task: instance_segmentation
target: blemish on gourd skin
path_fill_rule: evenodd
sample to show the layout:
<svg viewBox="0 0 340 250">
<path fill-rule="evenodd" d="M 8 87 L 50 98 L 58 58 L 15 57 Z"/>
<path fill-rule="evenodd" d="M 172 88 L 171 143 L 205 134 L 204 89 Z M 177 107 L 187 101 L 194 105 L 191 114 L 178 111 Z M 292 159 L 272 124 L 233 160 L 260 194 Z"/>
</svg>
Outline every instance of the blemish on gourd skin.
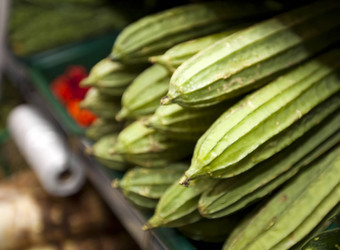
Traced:
<svg viewBox="0 0 340 250">
<path fill-rule="evenodd" d="M 301 111 L 297 109 L 296 112 L 298 116 L 298 118 L 299 120 L 302 116 L 302 112 Z"/>
<path fill-rule="evenodd" d="M 267 227 L 266 226 L 266 230 L 267 230 L 272 227 L 275 223 L 276 219 L 276 217 L 273 217 L 270 221 Z"/>
<path fill-rule="evenodd" d="M 237 83 L 238 84 L 242 84 L 243 82 L 243 78 L 242 77 L 239 77 L 232 79 L 229 84 L 232 85 Z"/>
<path fill-rule="evenodd" d="M 144 186 L 145 187 L 141 188 L 141 194 L 145 196 L 148 196 L 150 193 L 150 187 Z"/>
<path fill-rule="evenodd" d="M 149 47 L 143 47 L 142 49 L 141 47 L 141 52 L 144 53 L 150 52 L 148 51 L 150 50 Z"/>
<path fill-rule="evenodd" d="M 152 166 L 152 164 L 151 160 L 147 160 L 145 164 L 145 166 L 150 167 Z"/>
<path fill-rule="evenodd" d="M 225 76 L 221 73 L 219 73 L 215 75 L 214 80 L 215 81 L 217 81 L 221 79 L 225 79 Z"/>
<path fill-rule="evenodd" d="M 226 74 L 222 77 L 221 78 L 225 80 L 226 79 L 228 79 L 231 75 L 232 74 L 228 73 Z"/>
<path fill-rule="evenodd" d="M 236 112 L 236 109 L 232 108 L 231 107 L 229 114 L 232 114 Z"/>
<path fill-rule="evenodd" d="M 149 140 L 151 147 L 151 151 L 153 152 L 157 152 L 161 150 L 159 149 L 161 149 L 156 140 L 155 141 L 152 135 L 151 137 L 150 135 Z"/>
<path fill-rule="evenodd" d="M 287 199 L 288 198 L 287 195 L 283 195 L 280 200 L 283 202 L 285 202 Z"/>
<path fill-rule="evenodd" d="M 254 108 L 256 107 L 252 102 L 251 100 L 248 100 L 247 103 L 249 107 Z"/>
</svg>

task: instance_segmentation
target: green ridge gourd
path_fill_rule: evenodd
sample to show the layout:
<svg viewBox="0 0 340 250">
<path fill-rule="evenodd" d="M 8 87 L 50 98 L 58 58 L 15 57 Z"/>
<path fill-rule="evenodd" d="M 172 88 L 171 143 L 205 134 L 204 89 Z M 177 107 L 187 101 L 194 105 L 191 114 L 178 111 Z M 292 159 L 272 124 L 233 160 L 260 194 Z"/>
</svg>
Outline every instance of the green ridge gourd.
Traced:
<svg viewBox="0 0 340 250">
<path fill-rule="evenodd" d="M 236 250 L 240 249 L 255 250 L 259 249 L 263 250 L 270 249 L 288 249 L 294 245 L 316 227 L 322 220 L 340 201 L 340 147 L 338 146 L 320 159 L 314 162 L 307 168 L 290 181 L 264 205 L 244 219 L 235 229 L 224 245 L 223 250 L 232 249 Z"/>
<path fill-rule="evenodd" d="M 176 103 L 182 106 L 191 107 L 197 107 L 208 106 L 239 95 L 261 86 L 267 83 L 289 68 L 307 59 L 332 44 L 340 40 L 340 34 L 339 29 L 340 21 L 338 17 L 340 6 L 339 2 L 326 2 L 317 3 L 297 9 L 252 26 L 220 40 L 192 57 L 180 66 L 174 73 L 171 79 L 168 93 L 162 100 L 162 104 Z"/>
<path fill-rule="evenodd" d="M 200 51 L 211 45 L 217 41 L 227 36 L 232 34 L 241 29 L 240 27 L 234 27 L 225 31 L 213 34 L 192 40 L 181 43 L 169 49 L 163 54 L 158 56 L 150 57 L 149 60 L 153 63 L 158 63 L 166 67 L 169 71 L 174 72 L 180 65 Z M 246 26 L 241 26 L 244 27 Z"/>
<path fill-rule="evenodd" d="M 119 112 L 120 108 L 120 101 L 116 99 L 106 95 L 101 94 L 98 90 L 97 88 L 93 87 L 91 88 L 90 88 L 86 94 L 85 98 L 80 102 L 80 106 L 83 108 L 89 109 L 90 110 L 94 113 L 101 118 L 106 119 L 115 119 L 116 114 Z"/>
<path fill-rule="evenodd" d="M 87 153 L 94 156 L 100 163 L 109 168 L 121 171 L 124 170 L 128 169 L 128 164 L 126 164 L 125 160 L 119 155 L 112 155 L 110 152 L 111 148 L 116 144 L 117 140 L 117 134 L 111 134 L 103 137 L 95 143 L 93 144 L 92 148 L 88 149 Z"/>
<path fill-rule="evenodd" d="M 152 201 L 146 206 L 139 203 L 135 205 L 151 208 L 155 208 L 157 203 L 153 201 L 160 199 L 165 192 L 184 172 L 188 167 L 188 165 L 183 163 L 175 163 L 167 166 L 163 168 L 156 168 L 148 169 L 144 168 L 136 167 L 126 172 L 121 180 L 116 180 L 113 185 L 114 187 L 118 187 L 122 190 L 124 195 L 129 199 L 130 195 L 134 196 L 131 200 L 133 203 L 133 198 L 136 196 L 141 196 Z"/>
<path fill-rule="evenodd" d="M 145 127 L 143 120 L 137 120 L 122 130 L 118 135 L 117 142 L 111 150 L 111 153 L 120 155 L 129 163 L 142 167 L 164 167 L 168 165 L 172 162 L 175 162 L 191 155 L 193 151 L 194 143 L 175 140 L 170 139 L 153 129 Z"/>
<path fill-rule="evenodd" d="M 186 187 L 178 185 L 177 181 L 172 184 L 166 191 L 159 201 L 155 210 L 154 214 L 143 228 L 144 229 L 149 229 L 159 227 L 178 227 L 187 225 L 198 221 L 202 219 L 198 211 L 198 202 L 200 195 L 214 183 L 214 180 L 210 179 L 198 179 L 193 181 L 191 187 Z"/>
<path fill-rule="evenodd" d="M 121 120 L 130 118 L 132 119 L 136 119 L 153 113 L 160 104 L 160 99 L 168 90 L 170 78 L 170 72 L 165 68 L 158 64 L 154 64 L 156 65 L 151 66 L 138 75 L 132 83 L 126 90 L 123 94 L 122 99 L 122 108 L 119 112 L 116 117 L 117 120 Z"/>
<path fill-rule="evenodd" d="M 228 178 L 237 175 L 246 171 L 250 169 L 257 164 L 265 160 L 279 152 L 284 149 L 296 140 L 297 140 L 311 129 L 316 126 L 325 119 L 332 113 L 340 107 L 340 96 L 336 94 L 322 103 L 298 120 L 291 126 L 284 130 L 267 141 L 260 146 L 255 150 L 240 161 L 236 163 L 225 169 L 218 170 L 210 173 L 210 176 L 214 178 Z"/>
<path fill-rule="evenodd" d="M 209 218 L 217 218 L 228 215 L 245 207 L 258 199 L 263 197 L 271 192 L 297 173 L 301 169 L 340 142 L 340 109 L 334 114 L 333 114 L 325 120 L 318 126 L 310 131 L 300 139 L 290 146 L 252 169 L 242 174 L 235 177 L 219 181 L 210 189 L 205 191 L 201 197 L 199 203 L 199 210 L 202 216 Z"/>
<path fill-rule="evenodd" d="M 180 140 L 197 141 L 199 138 L 220 115 L 226 110 L 230 107 L 233 102 L 229 101 L 205 108 L 195 109 L 184 108 L 176 104 L 164 106 L 159 106 L 156 110 L 154 114 L 146 121 L 146 125 L 155 129 L 171 138 Z"/>
<path fill-rule="evenodd" d="M 112 96 L 117 97 L 121 96 L 126 88 L 144 68 L 144 65 L 140 65 L 132 67 L 129 67 L 118 62 L 112 61 L 108 58 L 105 58 L 100 61 L 94 66 L 92 68 L 89 74 L 89 76 L 81 81 L 80 86 L 85 87 L 97 87 L 98 91 L 104 94 Z"/>
<path fill-rule="evenodd" d="M 158 55 L 163 53 L 168 49 L 177 44 L 188 40 L 217 32 L 237 24 L 241 20 L 247 19 L 254 20 L 258 19 L 273 12 L 270 8 L 264 7 L 258 4 L 231 2 L 210 2 L 204 3 L 190 4 L 173 8 L 154 14 L 144 17 L 126 27 L 119 35 L 113 47 L 111 58 L 123 61 L 126 63 L 146 62 L 150 56 Z"/>
<path fill-rule="evenodd" d="M 114 120 L 106 120 L 101 118 L 97 118 L 86 130 L 86 137 L 94 141 L 96 141 L 106 135 L 112 134 L 118 131 L 122 128 L 122 124 L 119 123 Z"/>
<path fill-rule="evenodd" d="M 181 181 L 182 185 L 191 179 L 218 171 L 226 172 L 229 177 L 247 170 L 287 146 L 317 124 L 319 117 L 324 117 L 325 112 L 332 112 L 338 107 L 340 95 L 336 94 L 340 89 L 339 62 L 340 50 L 335 50 L 310 61 L 286 74 L 264 87 L 247 96 L 220 116 L 199 140 L 196 145 L 191 166 Z M 287 131 L 293 137 L 281 137 L 279 145 L 274 147 L 275 151 L 268 154 L 271 150 L 264 150 L 264 154 L 257 154 L 257 162 L 248 161 L 244 167 L 242 160 L 262 145 L 291 126 L 295 129 Z M 313 118 L 308 122 L 308 126 L 303 123 L 299 126 L 295 126 L 306 114 Z M 322 112 L 309 112 L 318 109 L 320 104 Z"/>
</svg>

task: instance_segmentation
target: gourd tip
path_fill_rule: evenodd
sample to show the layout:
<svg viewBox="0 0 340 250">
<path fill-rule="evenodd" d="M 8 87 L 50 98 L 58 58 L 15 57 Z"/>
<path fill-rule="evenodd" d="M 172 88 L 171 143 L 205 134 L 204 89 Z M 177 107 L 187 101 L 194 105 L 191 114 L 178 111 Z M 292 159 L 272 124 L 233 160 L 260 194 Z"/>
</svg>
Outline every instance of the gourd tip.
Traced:
<svg viewBox="0 0 340 250">
<path fill-rule="evenodd" d="M 179 183 L 180 185 L 184 185 L 184 186 L 188 187 L 190 183 L 190 177 L 188 177 L 185 173 L 184 176 L 180 179 Z"/>
<path fill-rule="evenodd" d="M 169 96 L 166 96 L 162 97 L 160 102 L 162 106 L 163 105 L 168 105 L 172 103 L 172 101 L 170 97 Z"/>
<path fill-rule="evenodd" d="M 147 222 L 146 224 L 142 226 L 142 230 L 145 231 L 150 230 L 152 228 Z"/>
<path fill-rule="evenodd" d="M 147 127 L 148 128 L 152 127 L 150 126 L 150 122 L 147 120 L 143 120 L 142 122 L 143 126 Z"/>
<path fill-rule="evenodd" d="M 90 76 L 87 77 L 80 81 L 79 86 L 83 88 L 86 88 L 93 87 L 95 84 L 96 79 L 90 75 Z"/>
<path fill-rule="evenodd" d="M 119 180 L 118 179 L 114 179 L 112 183 L 112 187 L 114 188 L 118 188 L 119 186 Z"/>
<path fill-rule="evenodd" d="M 156 63 L 157 61 L 157 56 L 152 56 L 148 58 L 148 61 L 152 63 Z"/>
<path fill-rule="evenodd" d="M 123 118 L 121 114 L 119 112 L 115 117 L 115 119 L 118 123 L 119 122 L 123 121 Z"/>
<path fill-rule="evenodd" d="M 89 147 L 88 146 L 85 150 L 85 153 L 89 155 L 93 155 L 93 148 Z"/>
<path fill-rule="evenodd" d="M 126 108 L 122 108 L 117 114 L 115 117 L 115 120 L 119 122 L 120 122 L 126 119 L 129 114 L 129 112 Z"/>
</svg>

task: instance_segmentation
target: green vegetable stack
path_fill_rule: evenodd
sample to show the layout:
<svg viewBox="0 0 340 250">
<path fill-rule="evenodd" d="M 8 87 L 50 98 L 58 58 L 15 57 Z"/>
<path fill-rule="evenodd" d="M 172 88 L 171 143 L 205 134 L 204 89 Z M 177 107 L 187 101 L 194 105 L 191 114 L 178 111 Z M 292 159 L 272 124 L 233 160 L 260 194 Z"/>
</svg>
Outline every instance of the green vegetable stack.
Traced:
<svg viewBox="0 0 340 250">
<path fill-rule="evenodd" d="M 145 226 L 145 230 L 160 227 L 175 227 L 189 237 L 197 240 L 225 242 L 223 249 L 288 249 L 302 242 L 324 228 L 324 222 L 334 210 L 339 209 L 340 195 L 340 72 L 340 49 L 336 46 L 340 39 L 340 20 L 338 16 L 340 5 L 336 0 L 302 6 L 266 20 L 272 11 L 263 7 L 213 2 L 179 7 L 143 18 L 124 29 L 117 39 L 110 57 L 125 69 L 135 68 L 148 60 L 154 64 L 132 77 L 131 83 L 122 94 L 121 110 L 113 110 L 108 102 L 100 107 L 120 121 L 133 121 L 115 136 L 114 144 L 106 145 L 105 152 L 110 157 L 118 157 L 123 162 L 138 167 L 129 171 L 115 186 L 121 189 L 128 199 L 140 207 L 155 209 L 154 214 Z M 106 102 L 104 96 L 112 91 L 102 91 L 104 84 L 97 84 L 97 102 Z M 182 162 L 191 158 L 191 164 L 172 162 Z"/>
<path fill-rule="evenodd" d="M 116 132 L 122 128 L 122 124 L 119 123 L 114 119 L 120 109 L 120 101 L 122 94 L 127 87 L 144 67 L 143 65 L 136 65 L 128 67 L 118 62 L 111 61 L 109 58 L 105 58 L 97 63 L 91 70 L 89 76 L 80 83 L 82 87 L 92 87 L 87 93 L 83 101 L 81 102 L 81 106 L 90 110 L 98 116 L 98 120 L 87 129 L 87 136 L 91 139 L 95 141 L 99 140 L 102 137 Z M 114 169 L 114 165 L 110 164 L 110 167 Z M 93 152 L 96 156 L 95 150 Z"/>
<path fill-rule="evenodd" d="M 97 142 L 88 151 L 104 165 L 117 170 L 125 170 L 130 166 L 136 166 L 149 169 L 141 172 L 150 176 L 149 180 L 172 173 L 172 179 L 156 185 L 170 186 L 179 177 L 172 172 L 166 173 L 174 168 L 172 163 L 186 159 L 192 155 L 195 143 L 199 137 L 224 110 L 230 105 L 230 101 L 221 104 L 211 108 L 195 110 L 188 110 L 176 105 L 169 107 L 160 107 L 160 100 L 169 91 L 169 84 L 172 73 L 165 64 L 148 65 L 149 56 L 158 56 L 175 45 L 179 44 L 174 54 L 181 59 L 176 61 L 176 68 L 183 58 L 188 58 L 219 39 L 237 31 L 253 22 L 271 14 L 272 10 L 263 6 L 256 6 L 252 4 L 242 5 L 235 3 L 212 2 L 208 3 L 192 4 L 171 9 L 143 18 L 132 24 L 122 31 L 114 45 L 112 54 L 95 65 L 92 69 L 88 78 L 82 81 L 82 86 L 91 88 L 81 106 L 88 108 L 101 118 L 88 129 L 87 135 Z M 132 170 L 138 173 L 127 175 L 117 187 L 121 188 L 129 199 L 137 205 L 146 208 L 154 208 L 157 201 L 160 197 L 159 192 L 156 199 L 151 188 L 151 195 L 144 192 L 129 191 L 129 185 L 124 185 L 126 178 L 138 180 L 140 171 Z M 118 135 L 117 130 L 123 127 L 124 121 L 126 125 Z M 196 39 L 190 42 L 187 46 L 187 39 Z M 189 54 L 185 47 L 191 47 Z M 241 15 L 235 14 L 243 10 Z M 185 169 L 181 168 L 183 174 Z M 187 23 L 184 27 L 183 22 Z"/>
</svg>

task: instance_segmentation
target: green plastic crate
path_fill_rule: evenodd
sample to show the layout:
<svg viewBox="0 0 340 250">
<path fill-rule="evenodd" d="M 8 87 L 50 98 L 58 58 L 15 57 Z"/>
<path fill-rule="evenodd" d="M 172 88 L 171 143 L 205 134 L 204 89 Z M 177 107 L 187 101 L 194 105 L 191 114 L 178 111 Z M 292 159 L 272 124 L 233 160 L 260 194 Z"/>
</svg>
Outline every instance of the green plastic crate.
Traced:
<svg viewBox="0 0 340 250">
<path fill-rule="evenodd" d="M 60 121 L 60 123 L 64 125 L 68 133 L 75 135 L 84 135 L 85 128 L 78 125 L 68 113 L 66 109 L 55 97 L 51 91 L 50 86 L 51 82 L 59 75 L 63 73 L 70 65 L 82 65 L 88 70 L 100 60 L 108 56 L 112 48 L 114 41 L 118 34 L 118 30 L 110 34 L 93 39 L 55 49 L 24 59 L 28 66 L 28 71 L 33 84 L 41 95 L 47 100 L 49 105 L 53 112 Z"/>
</svg>

